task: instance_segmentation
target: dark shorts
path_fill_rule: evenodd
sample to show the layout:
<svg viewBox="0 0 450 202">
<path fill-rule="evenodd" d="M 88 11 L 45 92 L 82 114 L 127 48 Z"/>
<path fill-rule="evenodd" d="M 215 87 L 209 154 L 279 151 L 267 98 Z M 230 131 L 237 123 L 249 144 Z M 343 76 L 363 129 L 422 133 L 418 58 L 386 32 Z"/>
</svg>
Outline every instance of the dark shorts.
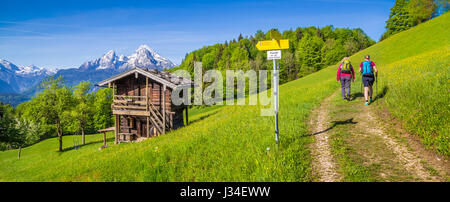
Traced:
<svg viewBox="0 0 450 202">
<path fill-rule="evenodd" d="M 373 86 L 374 81 L 374 77 L 372 76 L 363 76 L 362 79 L 364 86 L 365 87 Z"/>
</svg>

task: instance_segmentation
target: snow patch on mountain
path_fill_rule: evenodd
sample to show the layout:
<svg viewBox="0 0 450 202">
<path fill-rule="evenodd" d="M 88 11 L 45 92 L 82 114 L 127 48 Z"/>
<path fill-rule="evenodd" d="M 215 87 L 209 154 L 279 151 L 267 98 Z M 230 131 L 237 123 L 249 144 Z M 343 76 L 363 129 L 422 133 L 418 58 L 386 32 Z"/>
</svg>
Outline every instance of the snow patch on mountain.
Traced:
<svg viewBox="0 0 450 202">
<path fill-rule="evenodd" d="M 15 65 L 8 61 L 0 59 L 0 70 L 12 71 L 14 72 L 19 70 L 19 68 Z"/>
<path fill-rule="evenodd" d="M 145 68 L 149 68 L 154 69 L 161 70 L 165 68 L 171 68 L 175 66 L 176 65 L 169 60 L 163 57 L 155 51 L 148 46 L 146 45 L 141 45 L 129 58 L 128 64 L 130 64 L 136 67 Z"/>
<path fill-rule="evenodd" d="M 48 75 L 52 75 L 57 72 L 46 70 L 48 69 L 38 67 L 34 65 L 28 65 L 30 66 L 20 67 L 18 68 L 20 69 L 14 72 L 18 75 L 19 75 L 27 77 L 34 76 Z"/>
<path fill-rule="evenodd" d="M 160 71 L 166 69 L 172 68 L 176 65 L 169 60 L 163 57 L 155 51 L 146 45 L 141 45 L 133 54 L 128 57 L 123 55 L 118 56 L 113 49 L 109 51 L 101 57 L 90 61 L 86 62 L 79 67 L 80 69 L 89 70 L 91 69 L 102 70 L 108 69 L 120 71 L 136 67 L 143 68 L 155 69 Z"/>
<path fill-rule="evenodd" d="M 93 83 L 100 81 L 115 74 L 125 71 L 131 68 L 146 68 L 160 70 L 172 68 L 176 65 L 160 55 L 155 51 L 146 45 L 141 45 L 134 53 L 129 56 L 119 55 L 112 49 L 99 58 L 85 62 L 77 68 L 61 69 L 57 69 L 43 68 L 32 65 L 23 67 L 19 67 L 6 60 L 0 60 L 0 88 L 1 91 L 18 93 L 27 92 L 31 89 L 37 88 L 36 86 L 45 78 L 49 76 L 64 76 L 65 82 L 69 85 L 73 86 L 78 84 L 81 81 L 89 81 Z"/>
</svg>

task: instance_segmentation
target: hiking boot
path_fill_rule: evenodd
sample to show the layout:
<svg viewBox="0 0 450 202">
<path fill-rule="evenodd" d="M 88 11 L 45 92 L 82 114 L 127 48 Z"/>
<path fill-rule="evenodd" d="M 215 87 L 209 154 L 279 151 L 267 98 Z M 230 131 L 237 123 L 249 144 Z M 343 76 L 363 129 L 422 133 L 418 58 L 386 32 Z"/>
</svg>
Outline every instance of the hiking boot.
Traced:
<svg viewBox="0 0 450 202">
<path fill-rule="evenodd" d="M 373 101 L 371 97 L 369 101 L 371 104 Z"/>
<path fill-rule="evenodd" d="M 365 104 L 367 107 L 369 104 L 369 102 L 366 101 Z"/>
</svg>

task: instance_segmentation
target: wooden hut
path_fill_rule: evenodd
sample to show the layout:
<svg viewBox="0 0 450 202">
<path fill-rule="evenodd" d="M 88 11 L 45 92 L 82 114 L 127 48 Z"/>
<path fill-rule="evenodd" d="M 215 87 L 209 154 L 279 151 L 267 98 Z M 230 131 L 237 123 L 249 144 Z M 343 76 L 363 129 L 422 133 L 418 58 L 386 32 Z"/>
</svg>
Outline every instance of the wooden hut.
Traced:
<svg viewBox="0 0 450 202">
<path fill-rule="evenodd" d="M 183 115 L 183 110 L 186 110 L 187 117 L 187 106 L 183 105 L 174 105 L 171 98 L 174 88 L 190 88 L 195 85 L 192 81 L 167 72 L 161 72 L 151 69 L 134 68 L 114 76 L 98 83 L 97 85 L 103 87 L 108 87 L 113 89 L 113 97 L 112 112 L 115 116 L 115 144 L 122 142 L 130 142 L 163 134 L 167 131 L 184 126 Z"/>
</svg>

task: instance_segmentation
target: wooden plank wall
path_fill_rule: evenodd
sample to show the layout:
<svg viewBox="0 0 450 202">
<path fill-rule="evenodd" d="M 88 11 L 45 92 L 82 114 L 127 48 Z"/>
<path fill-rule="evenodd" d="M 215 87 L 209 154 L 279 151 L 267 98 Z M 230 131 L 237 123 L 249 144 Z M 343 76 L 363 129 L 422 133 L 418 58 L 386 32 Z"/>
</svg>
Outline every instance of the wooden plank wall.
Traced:
<svg viewBox="0 0 450 202">
<path fill-rule="evenodd" d="M 140 74 L 137 80 L 133 74 L 129 76 L 124 78 L 120 80 L 116 81 L 117 85 L 117 95 L 141 96 L 145 96 L 145 89 L 146 91 L 145 82 L 145 77 Z M 162 108 L 162 102 L 163 98 L 162 97 L 163 85 L 158 83 L 153 80 L 149 79 L 149 90 L 148 95 L 149 93 L 151 103 L 158 109 L 161 110 Z M 171 89 L 166 87 L 165 100 L 165 104 L 166 112 L 171 112 L 172 108 L 171 93 Z"/>
<path fill-rule="evenodd" d="M 145 96 L 146 85 L 146 81 L 145 76 L 141 75 L 136 79 L 134 74 L 116 81 L 115 82 L 117 89 L 117 95 L 141 96 Z M 166 87 L 165 98 L 165 108 L 166 112 L 174 112 L 173 117 L 173 121 L 172 125 L 174 129 L 184 126 L 183 118 L 183 114 L 184 106 L 178 106 L 172 105 L 171 94 L 171 89 Z M 120 132 L 134 132 L 138 134 L 138 138 L 142 136 L 147 137 L 147 132 L 146 117 L 141 117 L 133 116 L 134 122 L 134 128 L 128 130 L 128 123 L 127 116 L 121 116 L 120 125 Z M 151 102 L 156 108 L 162 112 L 162 104 L 163 96 L 162 98 L 163 85 L 160 84 L 149 78 L 149 90 L 148 94 Z M 151 123 L 150 124 L 150 128 L 152 128 Z"/>
</svg>

